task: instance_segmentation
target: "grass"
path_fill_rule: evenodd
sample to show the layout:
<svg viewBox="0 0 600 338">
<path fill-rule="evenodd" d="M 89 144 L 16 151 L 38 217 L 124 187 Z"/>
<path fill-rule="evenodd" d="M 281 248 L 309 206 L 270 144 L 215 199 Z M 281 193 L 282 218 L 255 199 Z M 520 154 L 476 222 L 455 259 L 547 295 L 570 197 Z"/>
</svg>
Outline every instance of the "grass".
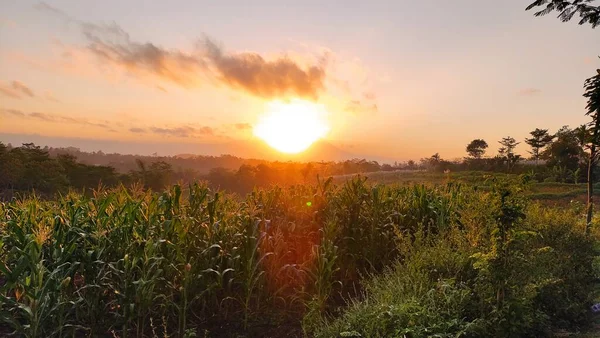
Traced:
<svg viewBox="0 0 600 338">
<path fill-rule="evenodd" d="M 361 174 L 362 176 L 367 177 L 369 181 L 374 183 L 401 186 L 408 186 L 416 184 L 424 184 L 430 186 L 451 183 L 460 183 L 478 187 L 479 189 L 488 190 L 490 179 L 499 179 L 518 180 L 519 175 L 512 174 L 471 171 L 454 172 L 446 174 L 442 173 L 422 171 L 393 171 L 391 172 L 378 172 Z M 587 196 L 587 187 L 585 183 L 580 184 L 553 182 L 531 182 L 528 187 L 526 194 L 531 200 L 538 201 L 550 206 L 567 206 L 572 202 L 585 203 Z M 336 182 L 343 182 L 354 177 L 354 175 L 336 176 Z M 595 196 L 600 196 L 600 184 L 596 184 Z"/>
<path fill-rule="evenodd" d="M 584 327 L 588 321 L 588 308 L 592 295 L 585 291 L 594 285 L 593 240 L 584 236 L 578 208 L 547 208 L 528 203 L 526 187 L 512 181 L 507 185 L 498 177 L 489 180 L 485 189 L 473 183 L 378 185 L 359 178 L 338 183 L 328 180 L 316 184 L 258 190 L 242 198 L 213 191 L 202 185 L 175 186 L 161 193 L 120 188 L 84 196 L 73 193 L 48 201 L 31 196 L 0 205 L 0 332 L 11 332 L 23 337 L 56 336 L 178 337 L 303 336 L 334 336 L 360 333 L 364 336 L 385 336 L 401 334 L 416 337 L 462 331 L 472 336 L 524 334 L 544 334 L 556 328 Z M 508 329 L 501 324 L 516 320 L 513 313 L 519 313 L 518 327 Z M 465 174 L 462 179 L 476 181 L 478 174 Z M 503 301 L 499 304 L 496 295 L 502 290 Z"/>
</svg>

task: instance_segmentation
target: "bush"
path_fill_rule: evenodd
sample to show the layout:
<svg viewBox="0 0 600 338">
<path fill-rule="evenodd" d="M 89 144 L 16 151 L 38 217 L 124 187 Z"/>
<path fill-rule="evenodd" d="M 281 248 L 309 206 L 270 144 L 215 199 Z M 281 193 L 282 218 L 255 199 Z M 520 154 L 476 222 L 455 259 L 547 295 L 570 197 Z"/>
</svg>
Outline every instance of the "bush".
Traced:
<svg viewBox="0 0 600 338">
<path fill-rule="evenodd" d="M 505 187 L 496 186 L 491 194 L 481 196 L 480 203 L 471 200 L 468 207 L 446 232 L 404 243 L 403 259 L 385 273 L 367 279 L 363 301 L 350 300 L 347 310 L 317 328 L 315 332 L 317 337 L 335 337 L 346 336 L 379 337 L 403 336 L 410 337 L 501 337 L 550 336 L 553 331 L 560 329 L 580 329 L 589 323 L 591 303 L 595 286 L 594 259 L 597 254 L 594 248 L 594 239 L 583 235 L 583 224 L 575 220 L 583 219 L 572 210 L 546 209 L 536 205 L 527 207 L 520 194 Z M 481 222 L 479 226 L 473 226 L 473 222 Z"/>
<path fill-rule="evenodd" d="M 92 197 L 72 193 L 48 202 L 32 197 L 0 204 L 0 335 L 10 331 L 25 337 L 54 336 L 189 336 L 197 333 L 212 336 L 281 336 L 304 333 L 319 336 L 458 336 L 483 337 L 541 336 L 556 328 L 577 328 L 586 324 L 595 276 L 593 268 L 593 239 L 582 236 L 583 226 L 575 221 L 582 218 L 574 211 L 548 210 L 527 204 L 517 184 L 513 189 L 492 179 L 485 190 L 454 184 L 431 187 L 421 185 L 396 187 L 369 184 L 363 179 L 355 179 L 335 188 L 330 179 L 319 184 L 256 190 L 242 199 L 211 190 L 202 185 L 177 186 L 158 194 L 134 188 L 97 191 Z"/>
</svg>

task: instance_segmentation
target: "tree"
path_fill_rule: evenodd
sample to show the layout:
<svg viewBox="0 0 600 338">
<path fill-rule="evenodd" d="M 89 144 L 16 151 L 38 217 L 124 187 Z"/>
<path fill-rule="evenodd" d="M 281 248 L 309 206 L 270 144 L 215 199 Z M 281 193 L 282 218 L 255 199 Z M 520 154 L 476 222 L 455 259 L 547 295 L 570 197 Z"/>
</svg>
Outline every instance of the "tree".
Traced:
<svg viewBox="0 0 600 338">
<path fill-rule="evenodd" d="M 499 149 L 500 154 L 505 156 L 510 154 L 514 154 L 514 150 L 519 143 L 520 145 L 520 142 L 516 142 L 516 140 L 508 135 L 508 137 L 504 137 L 502 140 L 498 141 L 502 146 L 504 146 Z"/>
<path fill-rule="evenodd" d="M 578 15 L 580 19 L 579 24 L 582 25 L 588 23 L 594 28 L 600 24 L 600 6 L 594 6 L 595 0 L 574 0 L 570 1 L 562 0 L 536 0 L 527 7 L 526 10 L 530 10 L 536 8 L 543 8 L 534 14 L 537 17 L 546 15 L 552 12 L 559 12 L 558 17 L 561 21 L 566 22 L 571 20 L 576 15 Z"/>
<path fill-rule="evenodd" d="M 431 156 L 431 157 L 426 159 L 422 159 L 421 161 L 428 169 L 433 171 L 437 170 L 440 165 L 441 161 L 441 157 L 438 152 Z"/>
<path fill-rule="evenodd" d="M 587 180 L 588 180 L 587 186 L 588 190 L 586 220 L 586 235 L 590 232 L 593 213 L 593 192 L 594 170 L 598 160 L 598 151 L 600 131 L 600 70 L 597 70 L 597 74 L 585 81 L 584 86 L 585 91 L 583 96 L 587 98 L 586 115 L 591 117 L 592 121 L 589 124 L 589 152 Z"/>
<path fill-rule="evenodd" d="M 489 147 L 486 141 L 482 139 L 475 139 L 469 143 L 466 148 L 466 150 L 469 155 L 470 156 L 475 159 L 479 159 L 485 154 L 485 150 Z"/>
<path fill-rule="evenodd" d="M 514 154 L 514 150 L 519 143 L 521 142 L 517 142 L 513 137 L 507 136 L 509 137 L 504 137 L 501 141 L 497 141 L 503 146 L 499 150 L 499 155 L 507 164 L 508 171 L 511 171 L 514 166 L 521 158 L 521 156 Z"/>
<path fill-rule="evenodd" d="M 593 170 L 597 162 L 597 149 L 599 145 L 598 139 L 600 132 L 600 70 L 597 70 L 597 74 L 584 82 L 584 87 L 585 91 L 583 96 L 587 98 L 586 115 L 593 119 L 590 123 L 588 147 L 589 151 L 588 168 L 588 193 L 586 219 L 586 234 L 590 232 L 593 209 L 593 182 L 594 174 Z M 579 24 L 582 25 L 588 23 L 594 28 L 600 25 L 600 6 L 594 6 L 595 0 L 537 0 L 527 6 L 526 10 L 530 10 L 534 8 L 542 7 L 544 8 L 533 15 L 538 16 L 543 16 L 555 11 L 559 12 L 558 18 L 564 22 L 570 21 L 577 14 L 580 19 Z"/>
<path fill-rule="evenodd" d="M 555 139 L 546 149 L 542 155 L 547 159 L 547 166 L 552 168 L 555 167 L 560 167 L 573 172 L 578 169 L 580 161 L 584 155 L 579 138 L 578 131 L 580 129 L 571 129 L 567 126 L 564 126 L 556 132 Z"/>
<path fill-rule="evenodd" d="M 531 154 L 533 159 L 535 160 L 537 165 L 541 154 L 540 151 L 553 141 L 555 136 L 549 134 L 547 129 L 542 129 L 536 128 L 534 131 L 530 132 L 531 138 L 526 138 L 525 141 L 532 149 L 529 153 Z"/>
</svg>

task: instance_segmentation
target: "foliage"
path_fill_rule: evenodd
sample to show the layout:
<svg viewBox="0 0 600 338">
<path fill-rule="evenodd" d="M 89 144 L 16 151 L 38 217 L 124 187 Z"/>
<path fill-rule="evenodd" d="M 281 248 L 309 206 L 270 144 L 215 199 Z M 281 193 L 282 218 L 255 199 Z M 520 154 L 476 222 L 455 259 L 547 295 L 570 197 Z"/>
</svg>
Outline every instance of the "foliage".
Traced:
<svg viewBox="0 0 600 338">
<path fill-rule="evenodd" d="M 495 181 L 491 193 L 477 196 L 482 202 L 470 201 L 459 217 L 443 232 L 433 236 L 421 235 L 401 245 L 402 259 L 387 272 L 367 279 L 362 300 L 350 300 L 347 308 L 341 315 L 320 326 L 315 333 L 317 337 L 352 336 L 357 337 L 499 337 L 550 336 L 557 328 L 576 329 L 589 323 L 589 312 L 596 276 L 594 272 L 595 242 L 583 234 L 583 222 L 573 224 L 577 211 L 542 208 L 536 205 L 529 206 L 519 191 L 518 185 Z"/>
<path fill-rule="evenodd" d="M 571 129 L 567 126 L 564 126 L 556 132 L 555 137 L 556 137 L 555 141 L 550 144 L 544 152 L 544 157 L 547 158 L 547 165 L 550 167 L 554 167 L 558 166 L 566 168 L 567 170 L 574 171 L 579 168 L 580 164 L 584 162 L 585 156 L 580 140 L 578 136 L 577 129 Z"/>
<path fill-rule="evenodd" d="M 579 24 L 581 25 L 589 23 L 594 28 L 600 25 L 600 7 L 592 5 L 597 2 L 594 0 L 575 0 L 571 1 L 563 0 L 536 0 L 527 7 L 526 10 L 530 10 L 537 7 L 542 7 L 544 8 L 533 15 L 538 16 L 543 16 L 555 11 L 559 12 L 558 17 L 561 21 L 566 22 L 571 20 L 577 14 L 580 18 Z"/>
<path fill-rule="evenodd" d="M 530 132 L 532 138 L 526 138 L 525 141 L 531 148 L 530 154 L 531 154 L 533 159 L 537 162 L 541 156 L 541 150 L 551 143 L 555 136 L 548 133 L 548 129 L 541 129 L 537 128 Z"/>
<path fill-rule="evenodd" d="M 511 172 L 514 167 L 520 160 L 521 156 L 515 153 L 514 151 L 516 147 L 521 142 L 517 142 L 513 137 L 508 136 L 503 138 L 502 140 L 498 141 L 502 147 L 498 150 L 499 152 L 498 157 L 503 160 L 506 164 L 508 171 Z"/>
<path fill-rule="evenodd" d="M 405 333 L 417 336 L 457 332 L 497 333 L 504 320 L 520 320 L 512 332 L 541 332 L 557 325 L 566 327 L 585 324 L 591 284 L 591 240 L 583 238 L 571 214 L 543 214 L 544 209 L 526 209 L 520 192 L 512 192 L 502 200 L 503 190 L 489 192 L 457 184 L 431 187 L 416 185 L 394 187 L 368 184 L 363 177 L 334 187 L 330 179 L 311 185 L 256 190 L 241 200 L 210 190 L 206 185 L 175 186 L 161 193 L 121 188 L 97 191 L 92 195 L 68 194 L 46 201 L 31 197 L 0 204 L 0 319 L 5 327 L 20 336 L 33 337 L 41 336 L 100 335 L 133 336 L 206 334 L 210 336 L 261 335 L 277 327 L 303 328 L 306 334 L 326 335 L 336 330 L 355 331 L 367 336 Z M 348 298 L 354 299 L 349 311 L 333 322 L 332 318 Z M 363 284 L 366 289 L 365 304 L 359 301 Z M 531 230 L 541 235 L 522 236 L 523 230 Z M 497 293 L 501 288 L 505 297 L 498 305 Z M 519 306 L 522 316 L 508 317 Z M 364 285 L 362 276 L 377 276 Z"/>
<path fill-rule="evenodd" d="M 485 153 L 485 149 L 487 149 L 488 145 L 486 141 L 482 139 L 475 139 L 469 143 L 466 148 L 466 150 L 469 155 L 470 156 L 475 159 L 480 159 Z"/>
</svg>

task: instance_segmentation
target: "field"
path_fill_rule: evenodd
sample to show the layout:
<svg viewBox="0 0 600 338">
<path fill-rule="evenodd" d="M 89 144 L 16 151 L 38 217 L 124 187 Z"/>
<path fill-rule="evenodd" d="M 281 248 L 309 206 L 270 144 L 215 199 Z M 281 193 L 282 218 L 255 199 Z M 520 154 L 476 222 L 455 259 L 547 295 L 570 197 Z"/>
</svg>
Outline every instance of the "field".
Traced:
<svg viewBox="0 0 600 338">
<path fill-rule="evenodd" d="M 89 196 L 72 193 L 45 201 L 31 196 L 0 205 L 0 331 L 26 337 L 101 336 L 132 337 L 279 337 L 283 336 L 350 337 L 489 337 L 550 336 L 557 332 L 579 332 L 593 324 L 589 307 L 597 297 L 597 232 L 584 236 L 583 204 L 576 202 L 583 186 L 528 182 L 516 176 L 498 174 L 488 177 L 480 173 L 436 174 L 413 172 L 399 178 L 398 173 L 374 174 L 367 178 L 338 178 L 313 184 L 253 191 L 243 198 L 211 190 L 200 184 L 173 187 L 159 194 L 135 188 L 98 191 Z M 559 204 L 548 208 L 548 201 Z"/>
<path fill-rule="evenodd" d="M 362 176 L 367 177 L 369 182 L 392 185 L 405 186 L 409 186 L 415 184 L 420 184 L 431 185 L 453 183 L 460 183 L 478 187 L 481 189 L 489 189 L 489 183 L 494 179 L 517 179 L 519 175 L 514 175 L 494 172 L 466 171 L 447 173 L 428 172 L 423 170 L 415 171 L 400 170 L 400 171 L 385 172 L 385 171 L 361 174 Z M 585 183 L 574 184 L 572 183 L 548 182 L 539 182 L 531 181 L 528 185 L 527 190 L 523 193 L 531 200 L 538 201 L 550 206 L 560 205 L 565 206 L 571 203 L 585 203 L 587 195 L 587 187 Z M 336 182 L 343 182 L 348 179 L 352 179 L 356 175 L 334 176 Z M 595 184 L 595 195 L 600 196 L 600 184 Z"/>
</svg>

